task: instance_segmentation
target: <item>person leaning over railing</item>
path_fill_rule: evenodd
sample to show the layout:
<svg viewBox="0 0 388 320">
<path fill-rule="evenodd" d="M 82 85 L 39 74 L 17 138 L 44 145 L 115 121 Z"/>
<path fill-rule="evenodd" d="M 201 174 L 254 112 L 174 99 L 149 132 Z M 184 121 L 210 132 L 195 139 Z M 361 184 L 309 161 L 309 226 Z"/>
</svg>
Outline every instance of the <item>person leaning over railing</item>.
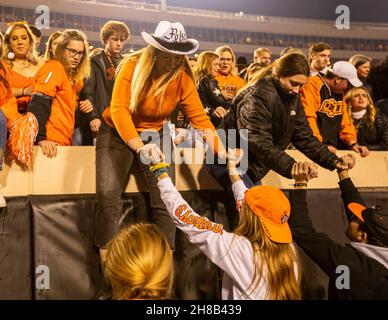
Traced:
<svg viewBox="0 0 388 320">
<path fill-rule="evenodd" d="M 295 180 L 295 190 L 290 192 L 291 212 L 289 223 L 294 240 L 306 253 L 329 277 L 329 299 L 388 299 L 388 215 L 387 208 L 366 208 L 358 191 L 352 183 L 347 170 L 338 170 L 341 191 L 349 222 L 349 226 L 346 233 L 352 243 L 345 245 L 341 245 L 334 241 L 328 236 L 315 230 L 309 217 L 306 198 L 307 194 L 307 184 L 310 179 L 309 163 L 303 162 L 298 164 L 293 168 L 292 175 Z M 338 271 L 341 266 L 342 273 Z"/>
<path fill-rule="evenodd" d="M 215 264 L 224 271 L 222 287 L 222 299 L 235 300 L 247 299 L 252 300 L 301 300 L 301 289 L 300 284 L 301 276 L 300 262 L 294 247 L 290 229 L 287 222 L 290 215 L 290 204 L 287 198 L 279 189 L 268 186 L 256 186 L 248 190 L 242 181 L 236 169 L 239 154 L 233 150 L 229 150 L 228 167 L 233 184 L 233 188 L 240 208 L 239 213 L 240 221 L 233 233 L 225 231 L 222 224 L 215 223 L 206 218 L 201 216 L 192 209 L 177 190 L 168 174 L 168 164 L 162 163 L 151 166 L 150 170 L 157 177 L 162 199 L 172 220 L 179 229 L 184 232 L 188 240 L 195 245 Z"/>
</svg>

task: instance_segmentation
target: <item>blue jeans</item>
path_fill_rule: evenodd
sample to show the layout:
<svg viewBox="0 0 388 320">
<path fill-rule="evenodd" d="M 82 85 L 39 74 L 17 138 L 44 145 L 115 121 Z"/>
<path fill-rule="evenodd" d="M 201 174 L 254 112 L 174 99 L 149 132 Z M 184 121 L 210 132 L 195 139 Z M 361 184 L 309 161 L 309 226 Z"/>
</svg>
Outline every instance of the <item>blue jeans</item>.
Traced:
<svg viewBox="0 0 388 320">
<path fill-rule="evenodd" d="M 149 166 L 142 163 L 137 155 L 122 139 L 116 130 L 103 123 L 102 124 L 97 135 L 96 146 L 96 191 L 97 195 L 96 212 L 96 237 L 95 242 L 97 246 L 105 246 L 113 237 L 120 227 L 119 223 L 122 216 L 121 194 L 126 186 L 128 181 L 132 165 L 137 161 L 140 171 L 144 176 L 150 195 L 150 203 L 153 213 L 153 222 L 158 225 L 166 237 L 172 249 L 174 249 L 176 228 L 169 215 L 161 199 L 156 176 L 149 171 Z M 174 167 L 171 162 L 170 169 L 170 176 L 174 181 Z M 159 131 L 159 135 L 163 142 L 163 132 Z M 146 144 L 150 141 L 142 141 Z"/>
<path fill-rule="evenodd" d="M 6 145 L 7 137 L 7 123 L 6 119 L 2 110 L 0 110 L 0 171 L 2 170 L 2 166 L 3 162 L 5 149 Z"/>
</svg>

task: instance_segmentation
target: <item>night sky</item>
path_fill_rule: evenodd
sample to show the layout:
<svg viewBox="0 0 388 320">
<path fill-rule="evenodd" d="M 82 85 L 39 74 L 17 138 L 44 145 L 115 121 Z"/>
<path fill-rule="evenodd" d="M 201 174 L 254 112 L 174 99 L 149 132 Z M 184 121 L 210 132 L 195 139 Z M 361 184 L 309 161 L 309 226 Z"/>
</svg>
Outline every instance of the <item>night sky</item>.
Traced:
<svg viewBox="0 0 388 320">
<path fill-rule="evenodd" d="M 264 15 L 305 18 L 316 19 L 335 20 L 337 16 L 335 12 L 336 7 L 342 4 L 347 5 L 350 9 L 350 21 L 377 22 L 384 22 L 388 23 L 388 0 L 296 0 L 167 0 L 167 5 L 182 6 L 214 10 L 237 12 L 243 11 L 245 13 Z"/>
</svg>

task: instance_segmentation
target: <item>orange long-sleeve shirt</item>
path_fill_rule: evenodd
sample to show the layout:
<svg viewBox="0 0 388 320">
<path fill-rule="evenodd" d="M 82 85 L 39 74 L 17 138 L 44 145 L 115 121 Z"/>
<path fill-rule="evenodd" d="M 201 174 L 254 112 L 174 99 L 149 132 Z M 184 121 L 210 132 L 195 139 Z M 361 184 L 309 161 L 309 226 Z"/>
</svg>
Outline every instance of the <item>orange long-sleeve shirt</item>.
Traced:
<svg viewBox="0 0 388 320">
<path fill-rule="evenodd" d="M 356 131 L 349 118 L 345 101 L 344 102 L 342 94 L 333 94 L 326 85 L 321 77 L 317 75 L 309 78 L 309 79 L 302 89 L 301 99 L 303 104 L 306 116 L 314 135 L 321 142 L 327 143 L 337 147 L 339 138 L 345 145 L 358 141 Z"/>
<path fill-rule="evenodd" d="M 106 123 L 117 130 L 122 139 L 127 143 L 134 138 L 139 137 L 139 132 L 152 129 L 159 130 L 163 127 L 163 123 L 166 119 L 179 103 L 183 111 L 194 128 L 202 130 L 209 129 L 214 133 L 215 129 L 203 108 L 197 91 L 194 82 L 182 69 L 179 74 L 169 85 L 162 105 L 157 105 L 155 99 L 151 95 L 147 95 L 145 100 L 140 104 L 135 112 L 131 113 L 129 109 L 131 97 L 131 83 L 136 65 L 136 61 L 128 60 L 122 67 L 115 81 L 110 107 L 104 111 L 103 116 Z M 214 152 L 218 151 L 216 142 Z"/>
</svg>

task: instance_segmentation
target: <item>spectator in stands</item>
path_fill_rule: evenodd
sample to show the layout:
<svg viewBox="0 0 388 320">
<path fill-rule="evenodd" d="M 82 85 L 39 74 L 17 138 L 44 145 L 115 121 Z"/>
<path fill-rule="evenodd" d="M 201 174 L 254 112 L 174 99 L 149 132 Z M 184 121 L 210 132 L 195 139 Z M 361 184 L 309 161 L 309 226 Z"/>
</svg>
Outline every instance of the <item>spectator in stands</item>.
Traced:
<svg viewBox="0 0 388 320">
<path fill-rule="evenodd" d="M 184 232 L 188 240 L 195 245 L 215 264 L 224 271 L 222 287 L 222 299 L 235 300 L 265 300 L 301 300 L 301 290 L 300 285 L 301 275 L 300 262 L 293 245 L 291 232 L 287 223 L 290 213 L 290 204 L 286 196 L 278 189 L 268 186 L 257 186 L 247 190 L 244 184 L 236 173 L 236 163 L 233 159 L 237 154 L 229 156 L 228 166 L 230 171 L 237 202 L 240 208 L 239 217 L 239 224 L 233 233 L 225 231 L 222 224 L 215 223 L 195 212 L 183 198 L 174 185 L 168 174 L 168 169 L 163 163 L 150 168 L 158 179 L 158 186 L 160 190 L 162 199 L 172 220 L 180 230 Z"/>
<path fill-rule="evenodd" d="M 46 44 L 46 48 L 44 57 L 45 61 L 48 61 L 54 59 L 54 53 L 57 46 L 60 40 L 60 38 L 63 34 L 62 31 L 55 31 L 50 35 Z"/>
<path fill-rule="evenodd" d="M 249 68 L 253 68 L 253 66 L 265 67 L 271 64 L 272 53 L 271 52 L 268 48 L 259 48 L 254 51 L 253 63 L 252 63 L 246 68 L 239 73 L 240 77 L 244 79 L 246 83 L 248 81 L 248 77 L 247 73 Z"/>
<path fill-rule="evenodd" d="M 357 55 L 353 55 L 349 60 L 350 63 L 356 68 L 358 77 L 363 84 L 363 85 L 368 91 L 371 96 L 373 96 L 372 93 L 372 89 L 371 85 L 367 82 L 367 79 L 369 75 L 371 67 L 371 63 L 372 59 L 371 58 L 364 55 L 358 54 Z"/>
<path fill-rule="evenodd" d="M 259 183 L 270 169 L 286 177 L 291 178 L 291 170 L 296 163 L 294 159 L 284 152 L 291 141 L 295 147 L 321 166 L 332 170 L 338 167 L 347 166 L 346 159 L 339 159 L 314 137 L 306 119 L 300 99 L 299 92 L 302 86 L 306 83 L 310 70 L 306 59 L 302 54 L 287 54 L 277 60 L 273 64 L 261 71 L 263 78 L 259 78 L 255 84 L 242 92 L 235 98 L 225 119 L 224 129 L 248 129 L 248 146 L 249 158 L 248 174 L 254 183 Z M 273 70 L 268 77 L 268 70 Z M 223 177 L 215 177 L 218 181 Z M 229 190 L 228 185 L 223 188 Z"/>
<path fill-rule="evenodd" d="M 129 56 L 123 61 L 114 85 L 111 105 L 103 113 L 104 120 L 97 135 L 96 152 L 96 186 L 97 190 L 96 225 L 96 244 L 100 249 L 100 255 L 103 259 L 106 245 L 118 229 L 120 218 L 122 214 L 120 202 L 121 194 L 127 183 L 132 165 L 137 162 L 148 186 L 154 222 L 162 229 L 171 247 L 174 248 L 175 240 L 175 227 L 169 218 L 164 205 L 161 200 L 155 177 L 148 171 L 150 160 L 161 157 L 160 142 L 167 141 L 161 147 L 170 157 L 168 131 L 163 129 L 164 122 L 179 103 L 194 128 L 203 130 L 203 135 L 210 149 L 222 157 L 226 156 L 224 145 L 218 143 L 218 137 L 214 128 L 204 110 L 196 90 L 191 68 L 185 55 L 194 53 L 198 48 L 198 41 L 194 39 L 187 39 L 183 24 L 160 21 L 153 35 L 142 31 L 142 36 L 149 46 Z"/>
<path fill-rule="evenodd" d="M 155 300 L 156 299 L 169 299 L 172 295 L 172 289 L 174 277 L 174 269 L 172 252 L 165 237 L 158 227 L 152 224 L 138 223 L 133 225 L 125 227 L 109 242 L 106 256 L 105 269 L 106 274 L 111 283 L 113 291 L 113 299 L 120 300 L 143 299 Z"/>
<path fill-rule="evenodd" d="M 348 107 L 348 112 L 350 116 L 352 124 L 354 125 L 357 131 L 357 140 L 360 145 L 365 145 L 370 151 L 388 151 L 388 118 L 384 113 L 374 106 L 373 102 L 366 88 L 364 87 L 357 88 L 354 88 L 348 91 L 345 97 L 345 101 Z"/>
<path fill-rule="evenodd" d="M 290 192 L 290 199 L 292 211 L 289 222 L 294 240 L 307 254 L 329 277 L 329 299 L 388 299 L 388 214 L 385 208 L 366 208 L 358 191 L 352 183 L 347 170 L 339 170 L 340 184 L 343 201 L 346 209 L 349 225 L 346 234 L 352 242 L 348 245 L 343 246 L 335 242 L 325 234 L 315 230 L 309 217 L 306 199 L 306 189 L 309 178 L 308 163 L 299 163 L 293 170 L 292 175 L 295 180 L 295 190 Z M 342 274 L 348 281 L 341 281 L 342 285 L 338 286 L 338 277 L 342 275 L 338 271 L 338 266 L 347 266 L 348 273 Z"/>
<path fill-rule="evenodd" d="M 311 75 L 314 76 L 318 74 L 319 72 L 324 73 L 330 64 L 331 51 L 331 47 L 329 44 L 322 42 L 318 42 L 320 43 L 314 43 L 309 49 L 309 53 L 310 67 Z"/>
<path fill-rule="evenodd" d="M 357 88 L 363 84 L 357 77 L 357 72 L 354 66 L 350 63 L 346 61 L 337 62 L 323 74 L 319 73 L 315 76 L 310 77 L 307 83 L 302 89 L 302 101 L 307 119 L 315 137 L 321 142 L 327 145 L 331 152 L 335 153 L 341 145 L 340 142 L 347 148 L 359 153 L 363 157 L 367 156 L 369 152 L 368 148 L 357 143 L 357 135 L 354 127 L 349 118 L 346 104 L 344 101 L 344 94 L 350 84 Z"/>
<path fill-rule="evenodd" d="M 368 82 L 372 87 L 373 91 L 373 95 L 374 101 L 378 102 L 380 100 L 384 99 L 388 99 L 388 55 L 382 62 L 375 66 L 371 68 L 371 70 L 369 76 Z"/>
<path fill-rule="evenodd" d="M 44 63 L 45 62 L 39 59 L 38 58 L 35 51 L 35 38 L 27 24 L 21 23 L 13 23 L 8 28 L 5 34 L 4 45 L 4 59 L 9 81 L 13 94 L 18 100 L 18 108 L 20 113 L 25 113 L 32 94 L 35 76 Z"/>
<path fill-rule="evenodd" d="M 269 66 L 271 63 L 271 59 L 272 55 L 271 51 L 267 48 L 259 48 L 254 51 L 254 57 L 253 62 L 255 63 L 259 63 L 263 66 Z"/>
<path fill-rule="evenodd" d="M 86 36 L 81 32 L 77 30 L 65 30 L 55 50 L 53 59 L 49 61 L 41 68 L 36 76 L 36 82 L 33 95 L 27 109 L 36 116 L 39 124 L 39 131 L 35 142 L 42 148 L 43 154 L 50 158 L 57 156 L 57 145 L 68 146 L 72 144 L 72 137 L 75 121 L 75 110 L 77 106 L 79 93 L 83 85 L 83 79 L 88 77 L 90 72 L 90 67 L 88 55 L 88 47 Z M 81 101 L 80 104 L 92 106 L 90 101 Z"/>
<path fill-rule="evenodd" d="M 216 78 L 222 94 L 225 98 L 229 99 L 233 99 L 238 91 L 244 86 L 244 80 L 238 76 L 236 65 L 236 59 L 234 54 L 232 50 L 229 46 L 223 46 L 216 49 L 215 52 L 220 58 L 220 64 L 218 74 Z"/>
<path fill-rule="evenodd" d="M 1 172 L 4 155 L 6 155 L 8 162 L 16 161 L 23 169 L 27 169 L 30 167 L 32 160 L 33 146 L 38 128 L 38 124 L 35 117 L 30 113 L 28 112 L 22 115 L 18 111 L 18 106 L 16 98 L 13 95 L 11 87 L 9 83 L 9 76 L 7 70 L 11 70 L 5 67 L 5 62 L 0 60 L 0 117 L 1 129 L 0 136 L 0 170 Z M 4 43 L 2 34 L 0 32 L 0 57 L 3 50 L 3 43 Z M 5 206 L 5 202 L 0 196 L 0 208 L 2 204 Z M 7 128 L 9 133 L 7 142 Z"/>
<path fill-rule="evenodd" d="M 108 21 L 102 28 L 100 34 L 101 41 L 106 47 L 97 51 L 91 56 L 91 76 L 85 81 L 85 85 L 82 92 L 82 99 L 91 101 L 93 105 L 93 111 L 88 113 L 84 110 L 80 108 L 80 132 L 83 145 L 93 145 L 93 138 L 100 128 L 103 111 L 109 106 L 111 100 L 116 70 L 123 57 L 121 53 L 130 36 L 130 31 L 125 23 L 118 21 Z"/>
<path fill-rule="evenodd" d="M 197 89 L 203 106 L 206 112 L 210 117 L 211 121 L 215 127 L 219 126 L 222 120 L 228 112 L 231 101 L 230 99 L 225 99 L 220 90 L 216 79 L 214 78 L 218 75 L 219 61 L 219 56 L 213 52 L 205 51 L 199 55 L 196 67 L 194 71 L 194 76 Z"/>
</svg>

